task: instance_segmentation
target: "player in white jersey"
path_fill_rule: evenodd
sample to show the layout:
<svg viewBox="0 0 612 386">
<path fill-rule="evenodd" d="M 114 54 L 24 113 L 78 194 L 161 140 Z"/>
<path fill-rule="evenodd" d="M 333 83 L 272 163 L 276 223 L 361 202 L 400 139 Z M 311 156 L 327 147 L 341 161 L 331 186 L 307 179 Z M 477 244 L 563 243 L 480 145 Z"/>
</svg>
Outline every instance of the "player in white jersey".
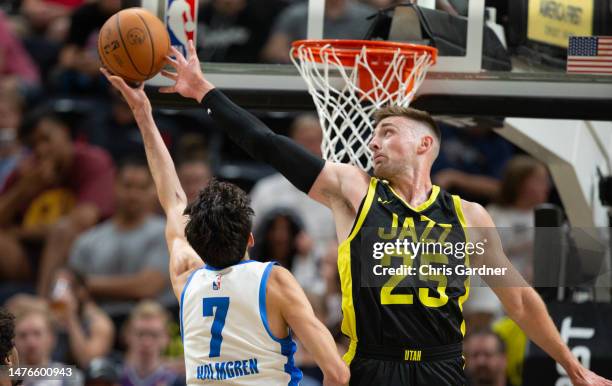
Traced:
<svg viewBox="0 0 612 386">
<path fill-rule="evenodd" d="M 339 355 L 331 334 L 316 317 L 303 291 L 289 271 L 271 263 L 254 262 L 248 259 L 247 248 L 254 244 L 251 228 L 252 211 L 245 193 L 234 185 L 215 181 L 210 183 L 189 206 L 175 170 L 173 162 L 152 117 L 152 108 L 142 85 L 132 90 L 122 79 L 102 70 L 109 80 L 122 94 L 131 108 L 143 137 L 147 158 L 161 204 L 167 216 L 166 237 L 170 253 L 170 276 L 174 292 L 181 304 L 181 328 L 185 352 L 187 385 L 211 384 L 226 385 L 297 385 L 302 373 L 294 366 L 293 357 L 296 347 L 291 335 L 292 330 L 315 359 L 322 371 L 326 385 L 345 385 L 349 379 L 349 370 Z"/>
</svg>

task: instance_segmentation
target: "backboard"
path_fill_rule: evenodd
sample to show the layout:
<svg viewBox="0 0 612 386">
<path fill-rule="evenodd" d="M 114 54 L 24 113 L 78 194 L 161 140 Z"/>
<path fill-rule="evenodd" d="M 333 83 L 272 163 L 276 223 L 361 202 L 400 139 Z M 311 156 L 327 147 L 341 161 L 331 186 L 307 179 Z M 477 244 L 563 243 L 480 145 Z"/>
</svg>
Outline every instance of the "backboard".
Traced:
<svg viewBox="0 0 612 386">
<path fill-rule="evenodd" d="M 413 106 L 438 114 L 503 116 L 553 118 L 612 120 L 612 110 L 608 107 L 612 98 L 612 76 L 600 75 L 566 74 L 562 55 L 564 48 L 559 46 L 569 34 L 583 32 L 575 29 L 576 17 L 583 18 L 577 21 L 583 24 L 594 24 L 596 8 L 584 9 L 568 23 L 567 29 L 547 11 L 546 0 L 522 0 L 528 7 L 530 25 L 524 28 L 524 41 L 534 41 L 536 48 L 525 43 L 523 48 L 510 47 L 512 67 L 510 71 L 483 70 L 483 25 L 487 24 L 489 32 L 493 31 L 501 44 L 505 44 L 510 30 L 514 30 L 512 16 L 497 14 L 497 19 L 504 19 L 505 28 L 495 22 L 495 9 L 485 9 L 485 0 L 472 0 L 464 4 L 462 20 L 467 20 L 465 54 L 461 56 L 440 56 L 437 64 L 430 70 L 427 79 L 419 90 Z M 244 107 L 280 111 L 311 110 L 314 106 L 307 92 L 307 87 L 292 64 L 217 62 L 203 61 L 202 66 L 209 80 Z M 310 40 L 328 36 L 329 23 L 324 14 L 339 3 L 364 4 L 367 0 L 306 0 L 302 8 L 307 11 L 299 26 Z M 220 34 L 208 28 L 202 20 L 206 19 L 206 12 L 220 12 L 214 7 L 215 0 L 200 0 L 199 23 L 196 38 L 201 51 L 207 49 L 207 42 L 221 38 Z M 195 0 L 142 0 L 142 5 L 156 13 L 163 21 L 167 19 L 168 3 Z M 151 90 L 153 102 L 161 106 L 188 107 L 186 103 L 175 97 L 157 94 Z M 549 16 L 551 25 L 543 31 L 533 31 L 534 18 L 539 17 L 541 23 L 546 23 Z M 168 82 L 160 75 L 149 82 L 149 86 L 160 86 Z M 540 56 L 547 56 L 550 52 L 562 53 L 550 61 L 541 60 Z M 431 6 L 431 1 L 420 1 L 420 7 Z M 370 3 L 385 3 L 384 0 L 371 0 Z M 238 33 L 239 29 L 228 29 L 229 33 Z M 277 20 L 269 20 L 270 26 L 276 25 Z M 376 14 L 376 9 L 371 7 L 371 15 Z M 547 33 L 558 36 L 541 37 Z M 363 18 L 364 25 L 372 22 Z M 542 3 L 534 9 L 534 3 Z M 208 17 L 208 23 L 216 23 Z M 462 3 L 455 0 L 448 3 Z M 597 33 L 591 28 L 590 33 Z"/>
</svg>

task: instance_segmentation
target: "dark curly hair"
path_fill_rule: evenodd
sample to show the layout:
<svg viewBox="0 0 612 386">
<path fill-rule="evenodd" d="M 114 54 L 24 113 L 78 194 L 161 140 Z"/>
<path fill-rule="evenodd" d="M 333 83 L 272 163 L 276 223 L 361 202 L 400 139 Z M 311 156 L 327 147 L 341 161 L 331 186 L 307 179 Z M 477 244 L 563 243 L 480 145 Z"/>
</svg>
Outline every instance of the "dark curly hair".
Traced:
<svg viewBox="0 0 612 386">
<path fill-rule="evenodd" d="M 188 205 L 183 214 L 189 216 L 185 231 L 188 242 L 198 254 L 209 266 L 219 269 L 234 265 L 243 259 L 247 246 L 248 238 L 251 231 L 253 213 L 247 194 L 235 185 L 213 179 L 206 188 L 201 191 L 197 199 Z"/>
<path fill-rule="evenodd" d="M 3 365 L 7 363 L 9 354 L 14 346 L 14 339 L 15 317 L 9 312 L 3 308 L 0 308 L 0 359 L 2 360 L 1 364 Z"/>
</svg>

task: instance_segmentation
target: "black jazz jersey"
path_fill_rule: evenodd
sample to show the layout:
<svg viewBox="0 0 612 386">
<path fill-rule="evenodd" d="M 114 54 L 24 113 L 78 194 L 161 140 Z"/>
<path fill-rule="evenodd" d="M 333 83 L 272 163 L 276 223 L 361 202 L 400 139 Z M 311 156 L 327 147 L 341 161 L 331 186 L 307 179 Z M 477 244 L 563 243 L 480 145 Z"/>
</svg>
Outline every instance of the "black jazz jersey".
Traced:
<svg viewBox="0 0 612 386">
<path fill-rule="evenodd" d="M 386 182 L 372 177 L 366 197 L 360 207 L 350 235 L 339 247 L 338 264 L 342 289 L 343 333 L 351 339 L 351 345 L 344 359 L 350 364 L 358 344 L 382 347 L 426 349 L 460 343 L 465 332 L 465 325 L 462 313 L 462 306 L 469 294 L 469 277 L 462 273 L 461 267 L 469 267 L 469 257 L 466 252 L 467 235 L 459 197 L 448 194 L 437 186 L 433 186 L 429 199 L 417 208 L 410 207 Z"/>
</svg>

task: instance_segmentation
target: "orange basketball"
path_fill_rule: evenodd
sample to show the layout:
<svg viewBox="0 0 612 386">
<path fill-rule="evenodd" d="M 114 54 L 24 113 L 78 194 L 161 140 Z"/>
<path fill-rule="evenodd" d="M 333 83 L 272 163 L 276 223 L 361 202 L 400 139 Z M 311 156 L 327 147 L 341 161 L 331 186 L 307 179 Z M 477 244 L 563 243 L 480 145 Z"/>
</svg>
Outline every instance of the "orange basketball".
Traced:
<svg viewBox="0 0 612 386">
<path fill-rule="evenodd" d="M 98 41 L 98 50 L 102 63 L 110 72 L 121 77 L 128 82 L 137 83 L 152 78 L 161 70 L 165 62 L 165 56 L 169 54 L 170 40 L 165 25 L 153 14 L 141 8 L 130 8 L 119 11 L 107 20 L 100 30 Z"/>
</svg>

